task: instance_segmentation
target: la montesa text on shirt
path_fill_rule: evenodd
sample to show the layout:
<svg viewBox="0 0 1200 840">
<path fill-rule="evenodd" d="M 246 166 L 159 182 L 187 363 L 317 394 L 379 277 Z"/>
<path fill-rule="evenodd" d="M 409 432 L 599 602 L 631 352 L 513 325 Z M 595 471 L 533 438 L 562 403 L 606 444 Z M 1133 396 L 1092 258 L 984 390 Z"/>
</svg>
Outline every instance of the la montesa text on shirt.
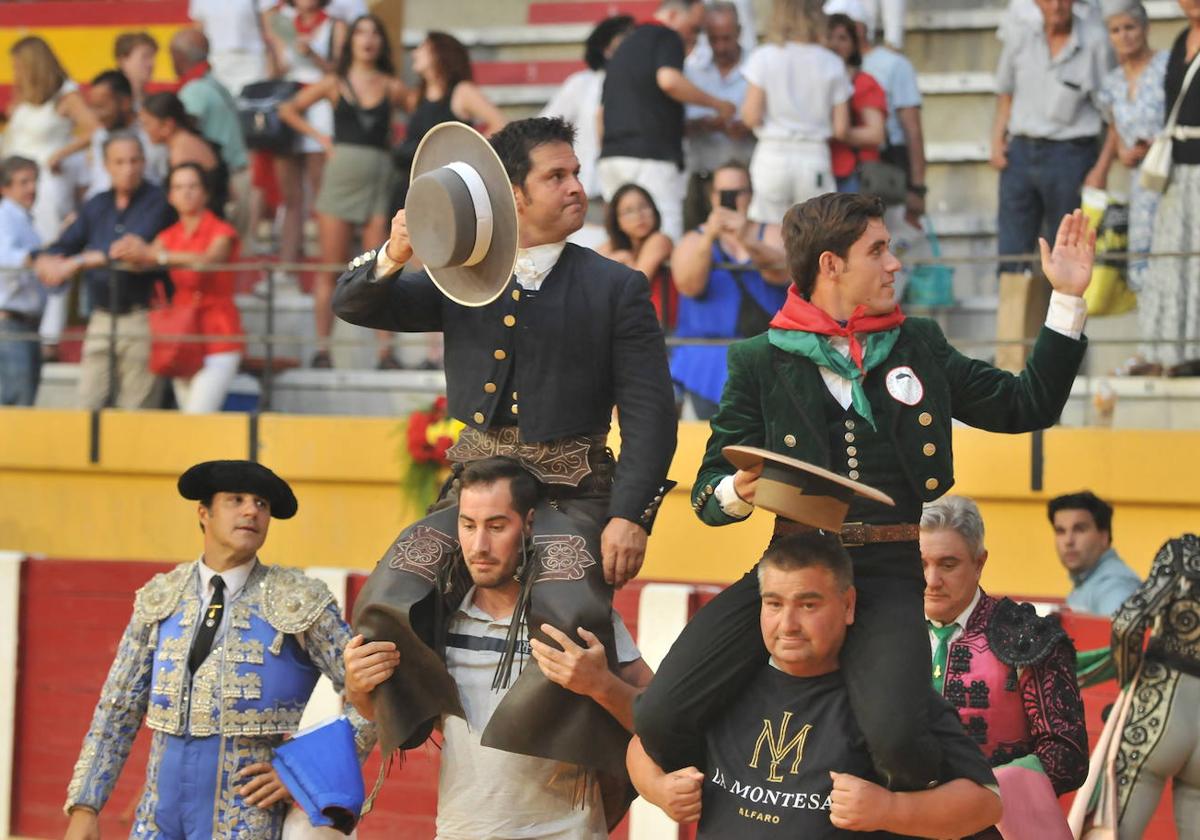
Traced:
<svg viewBox="0 0 1200 840">
<path fill-rule="evenodd" d="M 780 721 L 762 718 L 762 728 L 755 742 L 747 770 L 758 772 L 747 782 L 716 764 L 712 767 L 711 782 L 750 804 L 738 807 L 739 816 L 753 821 L 780 824 L 781 814 L 764 809 L 830 810 L 829 790 L 813 791 L 780 789 L 771 785 L 782 783 L 794 784 L 795 779 L 787 779 L 785 774 L 795 777 L 803 760 L 805 744 L 813 728 L 810 723 L 798 727 L 792 722 L 793 712 L 783 712 Z M 766 785 L 761 783 L 764 769 Z"/>
</svg>

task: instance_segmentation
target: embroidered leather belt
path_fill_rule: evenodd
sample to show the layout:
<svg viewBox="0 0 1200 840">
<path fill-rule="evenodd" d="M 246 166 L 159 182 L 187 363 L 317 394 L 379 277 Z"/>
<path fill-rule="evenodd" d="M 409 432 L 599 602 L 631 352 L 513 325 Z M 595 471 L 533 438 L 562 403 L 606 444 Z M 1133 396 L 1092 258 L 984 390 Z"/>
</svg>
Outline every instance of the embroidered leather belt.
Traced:
<svg viewBox="0 0 1200 840">
<path fill-rule="evenodd" d="M 874 543 L 901 542 L 915 541 L 919 539 L 919 525 L 911 523 L 875 525 L 856 522 L 843 523 L 840 535 L 844 547 L 854 547 Z M 776 518 L 774 532 L 776 536 L 786 536 L 794 534 L 815 532 L 822 529 L 782 519 Z"/>
<path fill-rule="evenodd" d="M 448 460 L 459 465 L 494 456 L 507 456 L 517 460 L 544 484 L 577 487 L 599 466 L 608 460 L 606 435 L 573 436 L 540 443 L 527 443 L 520 440 L 518 427 L 504 426 L 483 431 L 470 427 L 464 428 L 458 440 L 446 453 Z"/>
</svg>

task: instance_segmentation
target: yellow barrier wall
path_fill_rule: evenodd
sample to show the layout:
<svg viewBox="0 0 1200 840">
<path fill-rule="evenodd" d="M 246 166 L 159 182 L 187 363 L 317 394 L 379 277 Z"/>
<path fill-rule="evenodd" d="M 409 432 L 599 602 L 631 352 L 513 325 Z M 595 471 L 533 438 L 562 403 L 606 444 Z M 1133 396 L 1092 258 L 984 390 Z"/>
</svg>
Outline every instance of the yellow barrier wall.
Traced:
<svg viewBox="0 0 1200 840">
<path fill-rule="evenodd" d="M 103 412 L 99 423 L 98 463 L 91 463 L 91 422 L 87 412 L 10 409 L 0 411 L 0 548 L 61 557 L 189 560 L 201 549 L 193 504 L 178 498 L 174 485 L 179 472 L 201 459 L 247 457 L 251 427 L 246 415 L 187 416 L 164 412 Z M 992 590 L 1034 596 L 1065 596 L 1069 585 L 1055 555 L 1044 503 L 1053 495 L 1088 487 L 1115 505 L 1115 546 L 1144 575 L 1158 546 L 1168 537 L 1200 527 L 1194 477 L 1200 473 L 1200 432 L 1052 429 L 1044 435 L 1044 491 L 1031 492 L 1031 436 L 996 436 L 963 427 L 954 434 L 958 492 L 975 497 L 985 514 L 991 556 L 983 583 Z M 370 569 L 400 529 L 416 516 L 400 488 L 406 459 L 400 419 L 264 415 L 259 421 L 259 459 L 293 483 L 301 508 L 294 520 L 275 522 L 264 555 L 271 562 Z M 707 439 L 707 425 L 684 423 L 671 475 L 682 485 L 664 503 L 643 575 L 657 579 L 730 581 L 751 565 L 769 537 L 771 515 L 756 513 L 747 523 L 708 529 L 693 517 L 687 493 Z"/>
</svg>

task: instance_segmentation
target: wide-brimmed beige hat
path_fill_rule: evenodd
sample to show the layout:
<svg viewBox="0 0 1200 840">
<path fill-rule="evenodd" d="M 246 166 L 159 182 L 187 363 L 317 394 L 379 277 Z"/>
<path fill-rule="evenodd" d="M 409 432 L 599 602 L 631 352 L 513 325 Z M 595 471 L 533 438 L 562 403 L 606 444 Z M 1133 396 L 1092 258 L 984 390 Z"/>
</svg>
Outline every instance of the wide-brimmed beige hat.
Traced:
<svg viewBox="0 0 1200 840">
<path fill-rule="evenodd" d="M 835 532 L 841 531 L 852 497 L 859 496 L 890 506 L 896 505 L 891 497 L 877 489 L 808 463 L 761 448 L 744 446 L 727 446 L 722 449 L 723 456 L 738 469 L 752 469 L 762 464 L 762 472 L 758 480 L 754 498 L 754 505 L 800 524 Z"/>
<path fill-rule="evenodd" d="M 465 306 L 483 306 L 498 298 L 513 274 L 518 248 L 517 212 L 510 181 L 502 162 L 488 141 L 471 127 L 459 122 L 446 122 L 432 128 L 419 144 L 411 168 L 411 181 L 406 203 L 407 225 L 413 248 L 434 283 L 450 299 Z"/>
</svg>

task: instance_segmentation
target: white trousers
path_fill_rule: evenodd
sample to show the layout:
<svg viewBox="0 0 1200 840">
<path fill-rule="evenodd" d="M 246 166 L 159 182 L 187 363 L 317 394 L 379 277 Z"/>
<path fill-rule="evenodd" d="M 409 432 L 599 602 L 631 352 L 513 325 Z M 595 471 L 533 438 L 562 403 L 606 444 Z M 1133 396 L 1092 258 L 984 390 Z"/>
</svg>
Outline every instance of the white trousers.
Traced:
<svg viewBox="0 0 1200 840">
<path fill-rule="evenodd" d="M 236 350 L 205 355 L 202 369 L 189 379 L 173 378 L 172 383 L 177 405 L 182 413 L 190 414 L 213 413 L 221 410 L 228 390 L 238 370 L 241 358 L 241 352 Z"/>
<path fill-rule="evenodd" d="M 600 159 L 597 167 L 603 199 L 608 203 L 620 187 L 628 183 L 638 184 L 649 193 L 658 209 L 661 219 L 661 230 L 675 243 L 683 234 L 683 203 L 686 191 L 686 176 L 673 162 L 617 156 Z"/>
<path fill-rule="evenodd" d="M 836 190 L 828 144 L 822 141 L 765 138 L 758 141 L 750 163 L 750 174 L 754 192 L 749 209 L 749 218 L 758 223 L 778 224 L 791 206 L 816 196 Z"/>
</svg>

